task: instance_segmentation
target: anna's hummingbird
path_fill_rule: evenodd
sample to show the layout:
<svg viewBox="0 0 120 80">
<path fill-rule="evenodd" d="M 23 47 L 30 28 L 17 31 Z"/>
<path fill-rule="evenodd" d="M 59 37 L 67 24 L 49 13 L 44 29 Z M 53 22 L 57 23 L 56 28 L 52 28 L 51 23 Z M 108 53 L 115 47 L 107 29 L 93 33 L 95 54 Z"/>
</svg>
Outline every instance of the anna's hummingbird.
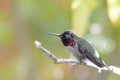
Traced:
<svg viewBox="0 0 120 80">
<path fill-rule="evenodd" d="M 60 37 L 62 42 L 68 49 L 76 59 L 83 63 L 87 64 L 88 61 L 92 63 L 96 66 L 100 68 L 106 67 L 107 68 L 108 68 L 106 64 L 104 62 L 100 57 L 98 53 L 95 48 L 93 48 L 91 44 L 90 44 L 85 40 L 79 37 L 73 32 L 70 30 L 66 31 L 61 34 L 49 33 L 48 34 Z"/>
</svg>

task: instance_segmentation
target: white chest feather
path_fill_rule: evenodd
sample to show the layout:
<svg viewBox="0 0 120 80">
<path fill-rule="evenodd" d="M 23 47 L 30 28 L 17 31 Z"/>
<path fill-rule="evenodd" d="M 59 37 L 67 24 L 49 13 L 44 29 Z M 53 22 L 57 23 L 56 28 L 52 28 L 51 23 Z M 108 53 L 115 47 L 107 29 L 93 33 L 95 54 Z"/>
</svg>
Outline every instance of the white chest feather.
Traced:
<svg viewBox="0 0 120 80">
<path fill-rule="evenodd" d="M 70 52 L 71 52 L 74 57 L 78 59 L 81 55 L 81 54 L 78 50 L 78 45 L 77 44 L 73 47 L 69 46 L 67 47 Z"/>
</svg>

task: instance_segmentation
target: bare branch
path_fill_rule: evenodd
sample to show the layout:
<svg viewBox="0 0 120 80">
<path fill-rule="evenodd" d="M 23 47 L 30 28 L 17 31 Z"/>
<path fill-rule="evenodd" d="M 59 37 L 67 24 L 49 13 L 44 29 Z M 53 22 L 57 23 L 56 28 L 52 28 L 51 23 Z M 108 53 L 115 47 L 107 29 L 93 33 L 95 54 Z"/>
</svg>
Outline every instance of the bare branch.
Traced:
<svg viewBox="0 0 120 80">
<path fill-rule="evenodd" d="M 42 51 L 46 54 L 56 63 L 76 63 L 80 64 L 81 63 L 77 60 L 75 59 L 68 59 L 58 58 L 52 53 L 43 47 L 40 42 L 36 41 L 35 42 L 36 47 Z"/>
<path fill-rule="evenodd" d="M 50 57 L 54 62 L 55 63 L 68 63 L 81 64 L 80 61 L 79 61 L 76 59 L 68 59 L 58 58 L 51 52 L 42 46 L 40 42 L 36 41 L 35 42 L 36 47 L 42 51 Z M 86 65 L 89 66 L 96 68 L 97 68 L 99 73 L 102 71 L 100 70 L 105 70 L 110 71 L 119 75 L 120 75 L 120 68 L 113 66 L 109 66 L 101 68 L 98 67 L 88 60 Z"/>
</svg>

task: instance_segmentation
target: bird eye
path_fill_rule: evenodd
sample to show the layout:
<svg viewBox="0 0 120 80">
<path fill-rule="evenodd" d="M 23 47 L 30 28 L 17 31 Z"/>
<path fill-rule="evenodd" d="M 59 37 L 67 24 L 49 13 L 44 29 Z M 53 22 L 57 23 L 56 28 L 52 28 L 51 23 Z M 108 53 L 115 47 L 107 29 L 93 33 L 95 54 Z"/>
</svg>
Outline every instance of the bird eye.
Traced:
<svg viewBox="0 0 120 80">
<path fill-rule="evenodd" d="M 73 38 L 73 35 L 70 36 Z"/>
<path fill-rule="evenodd" d="M 69 34 L 72 39 L 73 37 L 73 33 L 71 33 Z"/>
</svg>

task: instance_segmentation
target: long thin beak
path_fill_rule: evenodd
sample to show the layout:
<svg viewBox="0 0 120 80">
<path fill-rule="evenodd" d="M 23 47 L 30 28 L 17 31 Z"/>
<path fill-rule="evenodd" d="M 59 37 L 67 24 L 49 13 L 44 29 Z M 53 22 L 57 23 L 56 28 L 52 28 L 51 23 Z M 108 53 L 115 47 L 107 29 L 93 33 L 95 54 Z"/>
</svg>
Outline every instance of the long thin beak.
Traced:
<svg viewBox="0 0 120 80">
<path fill-rule="evenodd" d="M 53 33 L 47 32 L 48 35 L 52 35 L 55 36 L 60 37 L 60 34 Z"/>
</svg>

